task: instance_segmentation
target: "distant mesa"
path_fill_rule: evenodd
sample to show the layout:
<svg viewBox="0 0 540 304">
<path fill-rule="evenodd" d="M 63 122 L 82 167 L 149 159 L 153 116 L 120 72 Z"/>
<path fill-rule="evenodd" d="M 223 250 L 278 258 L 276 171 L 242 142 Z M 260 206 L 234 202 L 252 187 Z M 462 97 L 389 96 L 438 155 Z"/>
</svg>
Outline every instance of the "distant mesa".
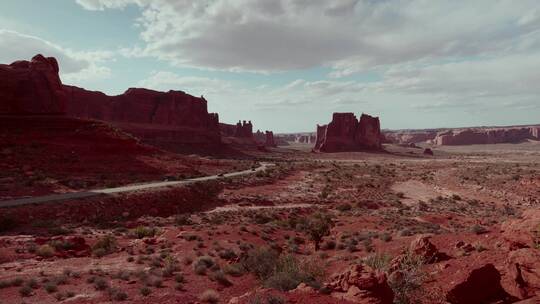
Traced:
<svg viewBox="0 0 540 304">
<path fill-rule="evenodd" d="M 320 152 L 341 152 L 350 151 L 373 150 L 381 150 L 383 138 L 381 134 L 379 118 L 370 116 L 366 114 L 362 114 L 359 121 L 353 113 L 334 113 L 332 120 L 328 125 L 317 125 L 317 137 L 314 150 Z"/>
<path fill-rule="evenodd" d="M 438 145 L 461 145 L 484 144 L 513 143 L 522 142 L 529 139 L 540 140 L 540 126 L 526 126 L 522 127 L 492 128 L 463 129 L 451 130 L 438 133 L 433 142 Z"/>
<path fill-rule="evenodd" d="M 39 114 L 53 115 L 65 113 L 65 108 L 66 98 L 59 75 L 59 67 L 55 58 L 51 57 L 45 57 L 39 54 L 35 56 L 29 61 L 24 60 L 14 62 L 8 65 L 0 64 L 0 114 L 19 115 L 35 115 Z"/>
</svg>

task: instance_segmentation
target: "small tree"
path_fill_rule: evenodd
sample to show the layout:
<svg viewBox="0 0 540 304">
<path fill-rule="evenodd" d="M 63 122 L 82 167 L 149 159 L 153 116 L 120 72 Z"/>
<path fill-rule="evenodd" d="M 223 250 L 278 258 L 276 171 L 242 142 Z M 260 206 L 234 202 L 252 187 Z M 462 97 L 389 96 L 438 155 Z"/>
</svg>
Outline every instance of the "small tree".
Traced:
<svg viewBox="0 0 540 304">
<path fill-rule="evenodd" d="M 317 212 L 310 217 L 305 224 L 304 231 L 310 238 L 314 243 L 316 252 L 320 249 L 320 244 L 324 236 L 329 235 L 332 227 L 333 227 L 333 222 L 331 216 L 325 213 Z"/>
</svg>

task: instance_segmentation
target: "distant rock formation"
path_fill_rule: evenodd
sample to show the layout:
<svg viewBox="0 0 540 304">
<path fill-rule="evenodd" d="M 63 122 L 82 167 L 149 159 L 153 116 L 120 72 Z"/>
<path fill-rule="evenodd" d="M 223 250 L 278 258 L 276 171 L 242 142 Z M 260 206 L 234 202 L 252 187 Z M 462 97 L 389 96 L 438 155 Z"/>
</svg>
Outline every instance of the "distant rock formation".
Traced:
<svg viewBox="0 0 540 304">
<path fill-rule="evenodd" d="M 257 130 L 257 131 L 254 135 L 255 141 L 259 144 L 263 145 L 266 147 L 277 147 L 277 145 L 274 139 L 274 135 L 272 131 L 265 131 L 264 133 L 259 130 Z"/>
<path fill-rule="evenodd" d="M 109 96 L 101 92 L 89 91 L 78 87 L 64 85 L 64 91 L 67 96 L 67 104 L 66 108 L 67 114 L 74 117 L 89 118 L 106 121 L 140 138 L 144 141 L 164 147 L 173 147 L 177 145 L 219 145 L 221 142 L 219 129 L 218 114 L 207 112 L 207 101 L 203 98 L 194 97 L 181 91 L 174 91 L 162 92 L 139 88 L 131 88 L 121 95 Z"/>
<path fill-rule="evenodd" d="M 245 120 L 240 122 L 240 119 L 236 125 L 221 123 L 220 122 L 219 126 L 222 136 L 228 137 L 245 138 L 252 138 L 253 136 L 253 127 L 251 121 L 246 122 Z"/>
<path fill-rule="evenodd" d="M 33 57 L 31 61 L 17 61 L 8 65 L 0 64 L 0 114 L 13 114 L 17 115 L 32 114 L 63 114 L 65 111 L 65 105 L 66 99 L 59 76 L 59 67 L 55 58 L 51 57 L 45 57 L 40 54 Z"/>
<path fill-rule="evenodd" d="M 433 142 L 438 145 L 461 145 L 484 144 L 513 143 L 517 143 L 529 139 L 540 140 L 539 133 L 540 126 L 528 126 L 524 127 L 491 128 L 475 128 L 451 130 L 438 133 Z"/>
<path fill-rule="evenodd" d="M 434 140 L 437 135 L 438 131 L 436 130 L 402 130 L 398 131 L 383 131 L 385 138 L 385 142 L 399 144 L 411 144 L 423 142 L 429 142 Z"/>
<path fill-rule="evenodd" d="M 371 150 L 380 150 L 382 147 L 381 143 L 382 141 L 379 118 L 364 114 L 361 115 L 359 121 L 353 113 L 334 113 L 332 121 L 327 125 L 321 126 L 317 125 L 317 138 L 314 150 L 322 152 L 337 152 L 346 151 Z"/>
</svg>

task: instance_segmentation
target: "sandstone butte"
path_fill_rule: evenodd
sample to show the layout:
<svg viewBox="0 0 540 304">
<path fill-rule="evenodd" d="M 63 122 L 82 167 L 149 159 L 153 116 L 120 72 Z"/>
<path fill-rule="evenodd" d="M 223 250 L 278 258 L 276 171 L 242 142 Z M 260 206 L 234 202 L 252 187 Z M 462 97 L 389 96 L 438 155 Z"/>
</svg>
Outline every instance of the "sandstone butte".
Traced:
<svg viewBox="0 0 540 304">
<path fill-rule="evenodd" d="M 36 55 L 29 61 L 17 61 L 8 65 L 0 64 L 0 114 L 20 115 L 29 114 L 64 114 L 67 99 L 59 75 L 59 67 L 55 58 Z"/>
<path fill-rule="evenodd" d="M 321 152 L 339 152 L 348 151 L 371 150 L 382 150 L 382 139 L 379 118 L 370 116 L 366 114 L 362 114 L 359 121 L 353 113 L 334 113 L 332 121 L 327 125 L 321 126 L 317 125 L 317 138 L 314 150 Z"/>
<path fill-rule="evenodd" d="M 208 149 L 216 148 L 222 144 L 221 135 L 243 138 L 253 138 L 252 122 L 241 121 L 236 125 L 220 124 L 218 114 L 207 112 L 207 100 L 203 97 L 196 97 L 181 91 L 162 92 L 141 88 L 131 88 L 119 95 L 110 96 L 100 92 L 63 84 L 59 76 L 59 66 L 56 58 L 37 55 L 30 61 L 17 61 L 8 65 L 0 64 L 0 115 L 62 115 L 77 118 L 101 120 L 110 124 L 139 138 L 144 142 L 165 148 L 192 147 Z M 274 146 L 273 133 L 266 133 L 262 143 L 268 146 Z"/>
</svg>

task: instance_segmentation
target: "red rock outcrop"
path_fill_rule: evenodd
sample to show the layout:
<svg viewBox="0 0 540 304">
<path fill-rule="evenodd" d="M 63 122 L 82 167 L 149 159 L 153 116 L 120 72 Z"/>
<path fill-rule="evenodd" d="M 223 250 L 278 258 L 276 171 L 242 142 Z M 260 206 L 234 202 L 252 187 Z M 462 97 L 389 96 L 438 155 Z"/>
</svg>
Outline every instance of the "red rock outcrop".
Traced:
<svg viewBox="0 0 540 304">
<path fill-rule="evenodd" d="M 174 91 L 162 92 L 145 89 L 133 88 L 129 89 L 123 94 L 115 96 L 109 96 L 101 92 L 89 91 L 81 88 L 65 85 L 64 90 L 67 96 L 67 114 L 75 117 L 96 119 L 106 121 L 140 138 L 144 141 L 164 147 L 183 145 L 197 146 L 206 145 L 219 145 L 221 142 L 219 129 L 218 114 L 207 112 L 207 101 L 203 98 L 194 97 L 181 91 Z"/>
<path fill-rule="evenodd" d="M 363 114 L 359 121 L 353 113 L 334 113 L 332 122 L 325 126 L 317 126 L 317 139 L 315 151 L 326 152 L 355 151 L 368 149 L 377 150 L 381 150 L 381 134 L 379 118 Z"/>
<path fill-rule="evenodd" d="M 521 218 L 506 221 L 501 225 L 502 235 L 503 239 L 507 242 L 510 249 L 528 248 L 532 248 L 540 244 L 540 209 L 530 209 L 523 212 Z"/>
<path fill-rule="evenodd" d="M 484 144 L 513 143 L 521 142 L 528 139 L 533 139 L 537 140 L 540 139 L 538 135 L 538 126 L 527 126 L 525 127 L 490 128 L 480 128 L 458 129 L 438 133 L 434 140 L 437 145 L 461 145 Z"/>
<path fill-rule="evenodd" d="M 485 265 L 475 269 L 461 273 L 456 273 L 456 278 L 451 281 L 450 285 L 445 287 L 449 289 L 446 294 L 446 299 L 449 303 L 456 304 L 481 303 L 490 303 L 507 298 L 508 294 L 504 290 L 501 285 L 501 276 L 499 272 L 493 264 L 485 264 Z"/>
<path fill-rule="evenodd" d="M 387 281 L 386 275 L 381 272 L 375 271 L 368 266 L 363 264 L 359 264 L 352 266 L 342 273 L 338 273 L 331 276 L 326 286 L 331 291 L 332 296 L 342 299 L 357 303 L 384 304 L 388 304 L 393 303 L 394 294 Z"/>
<path fill-rule="evenodd" d="M 0 114 L 64 114 L 66 98 L 62 89 L 62 85 L 59 75 L 59 67 L 55 58 L 51 57 L 45 57 L 39 54 L 33 57 L 31 61 L 17 61 L 7 65 L 0 65 Z"/>
<path fill-rule="evenodd" d="M 404 130 L 402 131 L 384 131 L 384 135 L 387 142 L 399 144 L 411 144 L 423 142 L 430 141 L 434 140 L 437 134 L 437 130 Z"/>
<path fill-rule="evenodd" d="M 247 138 L 252 138 L 253 136 L 253 126 L 251 122 L 251 121 L 246 122 L 245 119 L 244 121 L 240 121 L 235 125 L 230 124 L 220 123 L 220 130 L 222 135 L 226 137 Z"/>
<path fill-rule="evenodd" d="M 272 131 L 265 131 L 264 133 L 259 130 L 253 134 L 254 138 L 257 143 L 265 146 L 266 147 L 276 147 L 277 145 L 274 139 L 274 136 Z"/>
<path fill-rule="evenodd" d="M 525 299 L 540 295 L 540 253 L 538 249 L 534 248 L 525 248 L 512 251 L 510 252 L 507 259 L 507 269 L 508 273 L 511 278 L 511 282 L 510 286 L 504 286 L 507 291 L 514 296 L 520 299 Z"/>
</svg>

